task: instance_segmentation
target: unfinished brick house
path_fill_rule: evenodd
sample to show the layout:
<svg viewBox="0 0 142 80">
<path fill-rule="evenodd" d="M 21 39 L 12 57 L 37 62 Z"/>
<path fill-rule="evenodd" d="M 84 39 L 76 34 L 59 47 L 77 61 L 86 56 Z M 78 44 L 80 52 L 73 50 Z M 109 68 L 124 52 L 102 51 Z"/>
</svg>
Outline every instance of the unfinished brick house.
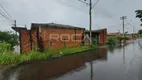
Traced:
<svg viewBox="0 0 142 80">
<path fill-rule="evenodd" d="M 95 39 L 99 45 L 104 45 L 107 40 L 107 29 L 105 28 L 106 29 L 93 30 L 92 31 L 92 39 Z M 86 30 L 85 33 L 86 34 L 90 35 L 90 31 Z"/>
<path fill-rule="evenodd" d="M 59 49 L 64 47 L 68 47 L 79 46 L 82 44 L 83 37 L 85 29 L 85 28 L 76 27 L 68 25 L 57 24 L 51 23 L 45 24 L 33 23 L 31 24 L 31 28 L 29 31 L 27 28 L 19 27 L 12 27 L 12 29 L 13 29 L 19 33 L 20 47 L 20 52 L 22 53 L 26 53 L 32 50 L 38 50 L 43 51 L 44 49 L 53 48 Z M 81 41 L 78 41 L 79 40 Z"/>
</svg>

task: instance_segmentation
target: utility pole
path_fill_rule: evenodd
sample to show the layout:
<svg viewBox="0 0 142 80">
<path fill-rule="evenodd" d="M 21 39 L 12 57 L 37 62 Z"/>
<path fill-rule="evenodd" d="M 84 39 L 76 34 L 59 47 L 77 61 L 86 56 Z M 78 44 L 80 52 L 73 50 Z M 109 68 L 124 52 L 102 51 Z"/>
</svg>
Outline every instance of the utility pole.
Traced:
<svg viewBox="0 0 142 80">
<path fill-rule="evenodd" d="M 25 28 L 27 28 L 27 25 L 25 25 Z"/>
<path fill-rule="evenodd" d="M 92 45 L 92 7 L 93 9 L 92 4 L 92 0 L 89 0 L 89 4 L 80 0 L 77 1 L 79 1 L 88 5 L 89 5 L 89 26 L 90 38 L 90 45 Z M 88 0 L 83 0 L 86 1 Z M 96 5 L 96 4 L 95 3 L 95 5 Z"/>
<path fill-rule="evenodd" d="M 14 27 L 17 27 L 16 20 L 14 20 Z"/>
<path fill-rule="evenodd" d="M 17 24 L 15 19 L 14 22 L 14 27 L 17 27 Z M 16 34 L 17 36 L 17 31 Z"/>
<path fill-rule="evenodd" d="M 128 26 L 129 25 L 133 27 L 133 31 L 132 36 L 134 40 L 135 35 L 134 37 L 135 31 L 135 26 L 128 22 Z M 131 19 L 131 21 L 132 21 L 132 20 Z"/>
<path fill-rule="evenodd" d="M 133 28 L 132 38 L 134 39 L 135 37 L 135 26 L 131 25 Z"/>
<path fill-rule="evenodd" d="M 90 23 L 90 45 L 92 45 L 92 0 L 90 0 L 90 4 L 89 8 L 90 6 L 89 11 Z"/>
<path fill-rule="evenodd" d="M 135 34 L 135 26 L 133 26 L 133 34 Z"/>
<path fill-rule="evenodd" d="M 125 37 L 125 23 L 124 22 L 126 18 L 127 20 L 127 16 L 123 16 L 119 18 L 122 20 L 123 28 L 123 37 Z"/>
</svg>

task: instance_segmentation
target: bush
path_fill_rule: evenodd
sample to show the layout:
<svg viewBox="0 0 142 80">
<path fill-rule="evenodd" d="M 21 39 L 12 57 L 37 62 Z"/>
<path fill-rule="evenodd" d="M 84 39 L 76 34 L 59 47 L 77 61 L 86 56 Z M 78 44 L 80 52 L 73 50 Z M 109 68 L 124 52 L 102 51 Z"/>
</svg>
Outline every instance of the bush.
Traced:
<svg viewBox="0 0 142 80">
<path fill-rule="evenodd" d="M 92 41 L 93 45 L 97 45 L 98 44 L 96 39 L 93 39 Z"/>
<path fill-rule="evenodd" d="M 0 64 L 2 65 L 6 65 L 18 63 L 20 60 L 19 55 L 18 54 L 14 54 L 7 53 L 3 54 L 0 54 Z"/>
<path fill-rule="evenodd" d="M 4 43 L 0 43 L 0 54 L 2 54 L 9 51 L 11 46 L 10 44 Z"/>
<path fill-rule="evenodd" d="M 17 42 L 18 36 L 9 32 L 4 31 L 6 32 L 4 32 L 0 31 L 0 42 L 2 43 L 6 42 L 4 43 L 7 43 L 11 45 L 10 49 L 13 49 L 14 46 L 18 44 L 18 40 Z"/>
<path fill-rule="evenodd" d="M 111 45 L 115 45 L 117 41 L 117 37 L 110 37 L 109 39 L 108 37 L 107 44 Z"/>
</svg>

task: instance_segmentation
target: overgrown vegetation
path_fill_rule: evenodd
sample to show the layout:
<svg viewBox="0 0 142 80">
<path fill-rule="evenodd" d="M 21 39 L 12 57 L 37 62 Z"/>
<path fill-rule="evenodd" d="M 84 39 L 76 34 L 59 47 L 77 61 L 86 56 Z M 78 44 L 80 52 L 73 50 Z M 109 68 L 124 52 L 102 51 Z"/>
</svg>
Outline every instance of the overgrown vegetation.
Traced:
<svg viewBox="0 0 142 80">
<path fill-rule="evenodd" d="M 135 11 L 136 13 L 136 18 L 139 18 L 141 21 L 142 23 L 142 10 L 137 10 Z M 142 24 L 141 25 L 142 27 Z"/>
<path fill-rule="evenodd" d="M 129 38 L 120 36 L 111 36 L 113 37 L 109 37 L 107 40 L 107 44 L 110 45 L 114 45 L 119 44 L 123 41 L 129 40 Z"/>
<path fill-rule="evenodd" d="M 136 13 L 136 18 L 139 18 L 142 23 L 142 10 L 137 10 L 135 11 Z M 142 30 L 139 30 L 138 32 L 138 36 L 141 37 L 142 37 Z M 141 25 L 142 27 L 142 24 Z"/>
<path fill-rule="evenodd" d="M 0 43 L 0 52 L 3 53 L 4 53 L 10 50 L 11 46 L 10 44 L 4 43 Z"/>
<path fill-rule="evenodd" d="M 107 44 L 110 45 L 115 45 L 117 40 L 117 37 L 109 37 L 107 40 Z"/>
<path fill-rule="evenodd" d="M 18 36 L 9 31 L 10 32 L 6 31 L 2 32 L 4 31 L 0 31 L 0 43 L 7 43 L 11 45 L 10 48 L 11 49 L 13 49 L 14 46 L 18 44 L 17 37 L 18 39 Z"/>
<path fill-rule="evenodd" d="M 95 45 L 91 45 L 93 46 L 84 46 L 69 48 L 64 48 L 59 50 L 49 49 L 47 51 L 40 53 L 42 52 L 32 51 L 30 53 L 24 54 L 18 55 L 20 54 L 15 54 L 11 52 L 8 51 L 8 49 L 4 49 L 4 51 L 0 52 L 0 65 L 14 65 L 19 63 L 31 61 L 38 60 L 46 60 L 50 58 L 60 57 L 64 55 L 73 54 L 78 52 L 85 51 L 91 49 L 95 49 L 99 46 Z M 5 48 L 9 48 L 7 47 L 9 46 L 5 47 Z"/>
<path fill-rule="evenodd" d="M 142 30 L 139 30 L 138 33 L 139 36 L 142 37 Z"/>
</svg>

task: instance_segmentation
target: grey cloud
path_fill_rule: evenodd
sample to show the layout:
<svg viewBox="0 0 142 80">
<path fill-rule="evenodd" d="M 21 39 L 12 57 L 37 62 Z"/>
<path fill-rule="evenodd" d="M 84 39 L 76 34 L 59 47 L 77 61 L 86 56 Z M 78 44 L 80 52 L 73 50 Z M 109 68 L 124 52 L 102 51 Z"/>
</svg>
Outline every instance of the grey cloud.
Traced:
<svg viewBox="0 0 142 80">
<path fill-rule="evenodd" d="M 14 19 L 18 20 L 17 21 L 18 26 L 23 26 L 26 24 L 30 29 L 30 23 L 34 22 L 47 23 L 53 22 L 57 23 L 66 24 L 83 27 L 88 29 L 89 24 L 89 20 L 88 9 L 87 5 L 86 5 L 82 3 L 77 0 L 59 0 L 61 1 L 55 0 L 0 0 L 0 2 L 11 15 L 13 18 Z M 107 27 L 109 32 L 115 32 L 119 30 L 122 31 L 122 23 L 120 19 L 120 16 L 126 15 L 128 17 L 128 21 L 132 20 L 133 22 L 132 24 L 136 26 L 137 26 L 137 30 L 141 28 L 140 26 L 139 26 L 141 22 L 137 19 L 135 17 L 135 13 L 134 11 L 141 8 L 142 7 L 141 2 L 142 4 L 142 0 L 100 0 L 100 1 L 95 7 L 93 10 L 93 29 L 103 28 Z M 5 21 L 3 18 L 2 20 L 5 23 L 1 22 L 0 23 L 0 28 L 3 30 L 10 30 L 10 23 Z M 132 32 L 132 28 L 129 27 L 132 27 L 127 25 L 126 28 L 129 32 Z M 93 3 L 97 1 L 95 0 L 93 0 Z M 1 20 L 1 16 L 0 19 Z"/>
</svg>

